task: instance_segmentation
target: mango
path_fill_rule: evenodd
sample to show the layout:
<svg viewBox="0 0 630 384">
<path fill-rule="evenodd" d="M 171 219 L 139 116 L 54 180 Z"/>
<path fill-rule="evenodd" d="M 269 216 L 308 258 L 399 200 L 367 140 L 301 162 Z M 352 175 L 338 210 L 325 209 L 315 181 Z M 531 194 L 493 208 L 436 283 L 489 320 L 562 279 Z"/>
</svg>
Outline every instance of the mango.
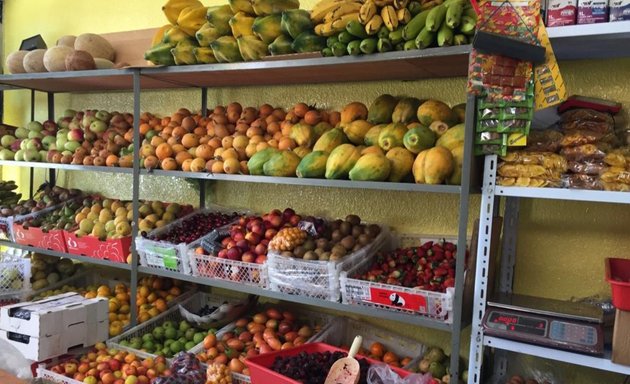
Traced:
<svg viewBox="0 0 630 384">
<path fill-rule="evenodd" d="M 399 182 L 403 181 L 411 174 L 413 165 L 415 158 L 413 153 L 404 148 L 396 147 L 387 152 L 386 157 L 391 162 L 391 170 L 388 179 L 391 182 Z"/>
<path fill-rule="evenodd" d="M 263 172 L 266 176 L 283 177 L 294 177 L 296 174 L 296 170 L 301 160 L 301 159 L 298 155 L 291 151 L 282 151 L 275 154 L 263 165 Z"/>
<path fill-rule="evenodd" d="M 356 147 L 351 144 L 343 144 L 333 149 L 327 160 L 325 176 L 328 179 L 341 179 L 347 177 L 349 172 L 354 166 L 360 157 L 361 157 L 360 152 Z"/>
<path fill-rule="evenodd" d="M 452 174 L 447 181 L 447 184 L 454 185 L 461 185 L 462 171 L 463 164 L 464 158 L 464 143 L 458 146 L 451 150 L 454 160 L 454 169 Z"/>
<path fill-rule="evenodd" d="M 385 152 L 395 147 L 403 147 L 403 138 L 407 131 L 407 127 L 403 124 L 399 123 L 393 123 L 388 125 L 384 128 L 380 132 L 378 140 L 378 144 Z"/>
<path fill-rule="evenodd" d="M 310 147 L 314 139 L 314 131 L 312 126 L 308 124 L 304 123 L 297 123 L 291 127 L 291 129 L 289 137 L 295 141 L 298 146 L 303 146 Z"/>
<path fill-rule="evenodd" d="M 252 26 L 252 30 L 256 36 L 268 45 L 274 41 L 278 37 L 282 35 L 281 22 L 281 14 L 275 14 L 267 16 L 261 17 L 256 18 Z"/>
<path fill-rule="evenodd" d="M 389 160 L 381 154 L 375 153 L 369 153 L 360 157 L 352 169 L 350 170 L 349 175 L 350 180 L 357 181 L 383 181 L 387 179 L 391 170 L 391 164 Z"/>
<path fill-rule="evenodd" d="M 435 144 L 437 146 L 443 147 L 452 150 L 464 142 L 465 134 L 465 124 L 459 124 L 450 128 L 439 137 Z"/>
<path fill-rule="evenodd" d="M 442 121 L 449 125 L 449 127 L 455 125 L 458 121 L 457 115 L 452 111 L 448 105 L 443 102 L 436 100 L 427 100 L 418 107 L 417 114 L 418 121 L 427 127 L 434 121 Z"/>
<path fill-rule="evenodd" d="M 428 128 L 424 126 L 418 126 L 407 131 L 403 138 L 403 144 L 405 148 L 415 154 L 417 154 L 426 149 L 430 148 L 434 146 L 436 141 L 436 137 L 435 133 Z"/>
<path fill-rule="evenodd" d="M 377 145 L 378 145 L 378 138 L 382 129 L 388 125 L 385 124 L 378 124 L 380 125 L 375 125 L 371 127 L 369 131 L 366 134 L 364 138 L 364 144 L 368 146 Z"/>
<path fill-rule="evenodd" d="M 413 121 L 417 120 L 417 112 L 418 108 L 421 104 L 421 100 L 411 97 L 405 97 L 400 100 L 396 105 L 392 113 L 391 120 L 395 123 L 404 123 L 406 124 Z"/>
<path fill-rule="evenodd" d="M 269 147 L 255 153 L 248 161 L 247 165 L 250 175 L 263 175 L 264 173 L 263 168 L 265 163 L 275 154 L 279 152 L 278 150 L 272 147 Z"/>
<path fill-rule="evenodd" d="M 367 120 L 373 124 L 386 124 L 392 122 L 392 114 L 397 104 L 397 99 L 393 96 L 389 94 L 383 94 L 378 97 L 373 101 L 368 110 L 368 116 Z"/>
<path fill-rule="evenodd" d="M 356 120 L 347 124 L 343 127 L 343 131 L 351 142 L 356 145 L 364 144 L 364 138 L 367 133 L 373 125 L 369 122 L 365 120 Z"/>
<path fill-rule="evenodd" d="M 302 158 L 296 170 L 296 175 L 301 178 L 323 178 L 326 172 L 326 165 L 329 154 L 323 151 L 313 151 Z"/>
<path fill-rule="evenodd" d="M 337 128 L 334 128 L 324 133 L 319 139 L 318 139 L 313 148 L 313 151 L 323 151 L 329 153 L 333 151 L 337 147 L 343 144 L 348 142 L 347 137 L 341 129 Z"/>
</svg>

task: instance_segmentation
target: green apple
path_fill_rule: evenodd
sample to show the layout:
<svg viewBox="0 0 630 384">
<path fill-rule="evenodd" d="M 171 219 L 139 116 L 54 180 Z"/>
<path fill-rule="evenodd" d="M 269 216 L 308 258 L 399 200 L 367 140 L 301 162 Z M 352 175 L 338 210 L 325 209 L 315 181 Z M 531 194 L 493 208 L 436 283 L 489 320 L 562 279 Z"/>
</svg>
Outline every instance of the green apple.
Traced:
<svg viewBox="0 0 630 384">
<path fill-rule="evenodd" d="M 0 140 L 0 144 L 4 147 L 9 147 L 17 140 L 14 136 L 10 135 L 4 135 Z"/>
<path fill-rule="evenodd" d="M 27 146 L 30 141 L 31 140 L 25 139 L 20 142 L 20 149 L 25 150 L 27 149 Z"/>
<path fill-rule="evenodd" d="M 45 136 L 42 140 L 42 142 L 43 148 L 48 149 L 52 149 L 51 146 L 51 145 L 55 144 L 56 140 L 57 139 L 53 136 Z"/>
<path fill-rule="evenodd" d="M 105 121 L 99 120 L 94 120 L 89 126 L 90 131 L 96 133 L 101 133 L 105 131 L 108 127 Z"/>
<path fill-rule="evenodd" d="M 40 157 L 40 161 L 46 162 L 47 161 L 47 157 L 48 151 L 46 150 L 40 150 L 39 153 Z"/>
<path fill-rule="evenodd" d="M 67 109 L 62 112 L 62 117 L 74 117 L 76 114 L 77 113 L 76 110 L 71 109 Z"/>
<path fill-rule="evenodd" d="M 0 160 L 14 160 L 15 158 L 15 153 L 12 151 L 8 149 L 2 149 L 4 150 L 0 151 Z"/>
<path fill-rule="evenodd" d="M 24 160 L 28 162 L 35 162 L 40 161 L 40 153 L 35 149 L 26 149 L 24 152 Z"/>
<path fill-rule="evenodd" d="M 24 154 L 25 150 L 21 149 L 15 153 L 14 160 L 17 161 L 24 161 Z"/>
<path fill-rule="evenodd" d="M 67 137 L 58 137 L 55 142 L 57 149 L 61 150 L 64 149 L 65 145 L 68 141 Z"/>
<path fill-rule="evenodd" d="M 24 139 L 28 137 L 29 132 L 26 128 L 20 127 L 15 130 L 15 136 L 20 139 Z"/>
<path fill-rule="evenodd" d="M 28 129 L 30 131 L 41 132 L 43 129 L 43 125 L 40 123 L 36 121 L 32 121 L 28 123 L 27 122 L 26 129 Z"/>
<path fill-rule="evenodd" d="M 99 110 L 101 111 L 96 112 L 95 116 L 96 118 L 97 119 L 104 122 L 108 122 L 111 118 L 111 114 L 107 111 L 103 110 Z"/>
<path fill-rule="evenodd" d="M 65 143 L 64 148 L 65 149 L 73 153 L 77 148 L 81 147 L 81 143 L 77 141 L 69 141 Z"/>
<path fill-rule="evenodd" d="M 65 150 L 61 152 L 62 156 L 72 156 L 73 154 L 74 153 L 68 150 Z"/>
</svg>

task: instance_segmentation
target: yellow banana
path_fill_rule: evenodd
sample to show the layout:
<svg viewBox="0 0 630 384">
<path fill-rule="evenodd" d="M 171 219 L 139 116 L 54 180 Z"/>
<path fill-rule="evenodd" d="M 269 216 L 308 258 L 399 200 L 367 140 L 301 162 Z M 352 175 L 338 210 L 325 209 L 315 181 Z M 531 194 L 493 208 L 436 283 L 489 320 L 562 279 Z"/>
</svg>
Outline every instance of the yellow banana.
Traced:
<svg viewBox="0 0 630 384">
<path fill-rule="evenodd" d="M 323 21 L 326 22 L 334 21 L 338 19 L 347 14 L 355 13 L 360 10 L 362 4 L 357 2 L 347 2 L 339 6 L 331 11 L 325 16 Z"/>
<path fill-rule="evenodd" d="M 358 21 L 359 16 L 358 12 L 354 12 L 356 13 L 352 13 L 344 15 L 337 19 L 332 22 L 332 26 L 335 30 L 339 29 L 340 31 L 345 29 L 345 28 L 349 21 L 356 20 Z"/>
<path fill-rule="evenodd" d="M 378 7 L 376 5 L 373 0 L 366 0 L 366 1 L 362 6 L 360 9 L 359 14 L 359 21 L 363 24 L 365 24 L 376 15 L 378 11 Z"/>
<path fill-rule="evenodd" d="M 402 8 L 397 11 L 397 17 L 399 24 L 406 24 L 410 21 L 412 16 L 411 15 L 410 11 L 406 8 Z"/>
<path fill-rule="evenodd" d="M 381 16 L 379 15 L 374 15 L 365 25 L 365 30 L 368 35 L 373 35 L 377 33 L 380 29 L 383 24 L 383 20 Z"/>
<path fill-rule="evenodd" d="M 168 0 L 166 4 L 162 7 L 162 11 L 163 11 L 166 17 L 171 24 L 176 25 L 179 16 L 181 11 L 187 7 L 196 6 L 204 6 L 201 2 L 197 0 Z"/>
<path fill-rule="evenodd" d="M 441 0 L 432 0 L 427 2 L 426 2 L 421 5 L 421 10 L 429 10 L 441 4 L 442 4 L 443 1 Z"/>
<path fill-rule="evenodd" d="M 409 5 L 410 0 L 394 0 L 393 3 L 394 8 L 398 10 L 404 9 L 407 8 L 408 3 Z"/>
<path fill-rule="evenodd" d="M 339 28 L 333 28 L 333 22 L 327 22 L 329 23 L 324 23 L 316 25 L 314 29 L 315 34 L 319 35 L 320 36 L 326 36 L 326 37 L 334 35 L 344 30 L 346 26 Z"/>
<path fill-rule="evenodd" d="M 347 2 L 347 0 L 323 0 L 316 4 L 311 13 L 311 19 L 315 23 L 322 23 L 326 15 L 337 7 Z"/>
<path fill-rule="evenodd" d="M 386 27 L 391 31 L 395 30 L 398 26 L 398 19 L 396 11 L 393 6 L 389 5 L 381 8 L 381 16 Z"/>
</svg>

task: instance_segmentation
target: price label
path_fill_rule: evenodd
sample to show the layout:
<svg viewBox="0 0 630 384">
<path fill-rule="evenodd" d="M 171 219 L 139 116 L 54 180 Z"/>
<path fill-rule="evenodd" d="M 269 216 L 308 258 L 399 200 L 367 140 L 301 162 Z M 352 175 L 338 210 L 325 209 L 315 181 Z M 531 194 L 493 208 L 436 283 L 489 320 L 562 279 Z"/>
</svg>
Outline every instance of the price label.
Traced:
<svg viewBox="0 0 630 384">
<path fill-rule="evenodd" d="M 380 288 L 370 287 L 370 294 L 367 301 L 374 303 L 391 307 L 405 309 L 419 312 L 424 314 L 428 312 L 426 297 L 421 295 L 394 291 Z"/>
</svg>

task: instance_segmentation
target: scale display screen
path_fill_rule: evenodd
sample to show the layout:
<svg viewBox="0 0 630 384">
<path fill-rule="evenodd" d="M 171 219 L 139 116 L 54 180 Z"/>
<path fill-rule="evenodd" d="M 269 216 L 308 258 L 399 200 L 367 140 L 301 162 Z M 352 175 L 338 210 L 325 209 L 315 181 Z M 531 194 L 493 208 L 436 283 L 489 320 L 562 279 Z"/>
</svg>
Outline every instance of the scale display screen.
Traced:
<svg viewBox="0 0 630 384">
<path fill-rule="evenodd" d="M 506 312 L 491 311 L 486 322 L 486 326 L 489 328 L 503 331 L 528 334 L 540 337 L 545 337 L 547 333 L 548 322 L 546 319 L 529 316 L 524 316 Z"/>
</svg>

